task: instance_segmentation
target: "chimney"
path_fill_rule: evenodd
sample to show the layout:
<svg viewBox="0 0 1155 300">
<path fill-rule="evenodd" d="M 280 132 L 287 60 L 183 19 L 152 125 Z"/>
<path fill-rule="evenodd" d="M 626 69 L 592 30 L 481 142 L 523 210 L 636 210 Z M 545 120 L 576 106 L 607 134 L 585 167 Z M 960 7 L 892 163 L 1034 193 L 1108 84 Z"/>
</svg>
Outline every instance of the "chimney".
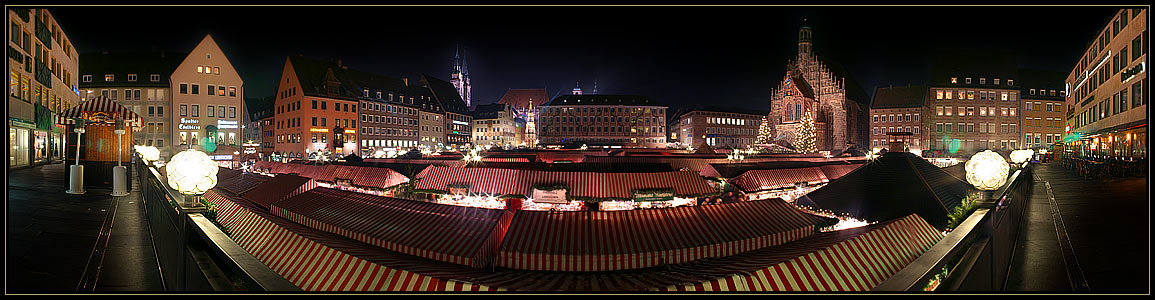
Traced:
<svg viewBox="0 0 1155 300">
<path fill-rule="evenodd" d="M 409 86 L 409 81 L 408 77 L 403 77 L 401 78 L 405 85 L 405 86 Z"/>
</svg>

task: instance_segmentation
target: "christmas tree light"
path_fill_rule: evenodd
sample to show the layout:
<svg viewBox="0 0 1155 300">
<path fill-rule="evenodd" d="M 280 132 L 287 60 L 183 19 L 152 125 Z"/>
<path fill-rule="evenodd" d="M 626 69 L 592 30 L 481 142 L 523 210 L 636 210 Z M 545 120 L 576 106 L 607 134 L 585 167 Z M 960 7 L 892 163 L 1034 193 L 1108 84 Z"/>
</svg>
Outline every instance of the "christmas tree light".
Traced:
<svg viewBox="0 0 1155 300">
<path fill-rule="evenodd" d="M 773 138 L 771 134 L 770 126 L 767 119 L 767 116 L 762 116 L 757 138 L 756 140 L 756 144 L 769 144 L 773 142 Z"/>
<path fill-rule="evenodd" d="M 817 152 L 815 132 L 813 118 L 808 110 L 802 117 L 800 126 L 797 132 L 795 143 L 796 150 L 800 153 L 813 153 Z"/>
</svg>

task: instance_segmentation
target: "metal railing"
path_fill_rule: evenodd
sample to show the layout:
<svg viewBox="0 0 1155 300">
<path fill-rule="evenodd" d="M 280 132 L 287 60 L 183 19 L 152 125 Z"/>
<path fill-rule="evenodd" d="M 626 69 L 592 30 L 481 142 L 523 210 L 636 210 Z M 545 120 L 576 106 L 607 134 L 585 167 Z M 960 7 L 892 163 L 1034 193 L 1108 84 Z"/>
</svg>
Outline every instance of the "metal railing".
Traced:
<svg viewBox="0 0 1155 300">
<path fill-rule="evenodd" d="M 1024 164 L 1022 168 L 1014 173 L 1005 185 L 997 191 L 989 192 L 987 200 L 981 202 L 976 210 L 956 228 L 918 258 L 897 273 L 875 287 L 873 291 L 999 291 L 1003 290 L 1015 250 L 1015 244 L 1034 183 L 1031 164 Z"/>
<path fill-rule="evenodd" d="M 133 163 L 139 181 L 141 198 L 145 206 L 147 220 L 153 239 L 153 245 L 159 264 L 163 283 L 166 291 L 209 291 L 224 292 L 247 291 L 300 291 L 300 289 L 248 253 L 204 215 L 207 210 L 203 205 L 195 206 L 185 203 L 185 196 L 168 187 L 158 170 L 145 164 L 139 157 L 134 157 Z"/>
</svg>

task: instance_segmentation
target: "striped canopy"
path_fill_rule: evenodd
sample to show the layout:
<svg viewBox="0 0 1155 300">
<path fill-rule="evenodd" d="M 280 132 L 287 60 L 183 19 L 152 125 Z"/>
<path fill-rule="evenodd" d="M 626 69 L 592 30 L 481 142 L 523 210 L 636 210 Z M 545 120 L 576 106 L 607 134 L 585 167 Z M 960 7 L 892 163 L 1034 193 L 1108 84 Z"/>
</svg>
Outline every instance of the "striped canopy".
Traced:
<svg viewBox="0 0 1155 300">
<path fill-rule="evenodd" d="M 85 119 L 91 122 L 96 122 L 113 123 L 117 119 L 124 119 L 126 127 L 132 127 L 134 131 L 139 131 L 144 125 L 142 117 L 129 109 L 103 96 L 100 96 L 84 101 L 66 111 L 59 114 L 56 119 L 57 124 L 74 124 L 73 118 L 80 118 Z"/>
<path fill-rule="evenodd" d="M 686 262 L 704 258 L 728 256 L 755 249 L 777 245 L 809 236 L 814 232 L 818 219 L 798 211 L 781 200 L 771 200 L 697 207 L 683 207 L 621 211 L 544 212 L 540 211 L 518 211 L 495 262 L 497 266 L 525 270 L 560 271 L 603 271 L 633 269 Z"/>
<path fill-rule="evenodd" d="M 798 183 L 804 182 L 808 184 L 816 184 L 829 182 L 829 180 L 819 167 L 810 167 L 808 168 L 774 169 L 766 170 L 750 170 L 730 180 L 745 192 L 754 192 L 794 187 Z"/>
<path fill-rule="evenodd" d="M 314 165 L 260 161 L 253 165 L 255 169 L 278 174 L 286 174 L 293 173 L 303 177 L 310 178 L 321 182 L 334 183 L 338 180 L 349 180 L 353 186 L 365 188 L 385 189 L 409 181 L 407 177 L 389 168 L 336 165 Z"/>
<path fill-rule="evenodd" d="M 534 185 L 546 185 L 561 184 L 571 189 L 566 193 L 575 197 L 586 197 L 598 199 L 632 199 L 634 190 L 672 188 L 676 196 L 693 196 L 713 193 L 717 191 L 695 172 L 689 171 L 646 173 L 563 172 L 486 168 L 462 168 L 431 166 L 422 172 L 421 180 L 417 182 L 415 189 L 447 191 L 450 184 L 469 184 L 469 192 L 499 195 L 518 195 L 531 196 Z"/>
<path fill-rule="evenodd" d="M 447 205 L 377 196 L 327 188 L 317 188 L 272 205 L 270 210 L 273 214 L 316 229 L 336 234 L 390 250 L 441 261 L 471 266 L 479 268 L 487 264 L 504 236 L 513 215 L 510 211 Z"/>
<path fill-rule="evenodd" d="M 846 165 L 824 165 L 819 167 L 825 175 L 829 180 L 835 180 L 845 175 L 862 166 L 864 164 L 848 164 Z"/>
</svg>

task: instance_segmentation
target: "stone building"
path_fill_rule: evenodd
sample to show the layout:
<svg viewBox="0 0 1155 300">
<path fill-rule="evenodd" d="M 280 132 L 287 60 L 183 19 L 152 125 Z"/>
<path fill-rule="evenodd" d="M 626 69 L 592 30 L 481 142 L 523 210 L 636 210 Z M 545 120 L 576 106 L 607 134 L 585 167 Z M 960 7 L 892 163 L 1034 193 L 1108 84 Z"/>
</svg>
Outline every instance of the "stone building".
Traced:
<svg viewBox="0 0 1155 300">
<path fill-rule="evenodd" d="M 784 144 L 793 144 L 804 114 L 809 113 L 813 117 L 817 148 L 820 151 L 829 151 L 836 154 L 856 145 L 866 144 L 868 122 L 867 115 L 869 99 L 853 80 L 835 75 L 834 69 L 841 69 L 836 66 L 818 59 L 812 51 L 812 30 L 804 25 L 799 32 L 797 57 L 788 63 L 786 73 L 781 82 L 771 91 L 770 110 L 767 118 L 770 129 L 770 137 L 763 137 L 763 142 L 773 141 Z M 846 71 L 839 74 L 847 75 Z"/>
</svg>

